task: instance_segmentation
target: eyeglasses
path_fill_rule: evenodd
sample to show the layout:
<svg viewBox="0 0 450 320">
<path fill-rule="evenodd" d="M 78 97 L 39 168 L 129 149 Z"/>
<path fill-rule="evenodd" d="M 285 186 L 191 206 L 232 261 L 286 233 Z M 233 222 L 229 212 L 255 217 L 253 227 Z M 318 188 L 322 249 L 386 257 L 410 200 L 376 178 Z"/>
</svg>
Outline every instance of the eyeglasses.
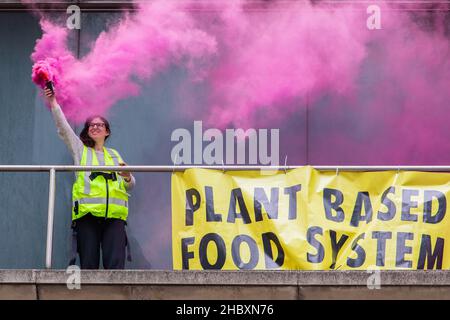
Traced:
<svg viewBox="0 0 450 320">
<path fill-rule="evenodd" d="M 89 126 L 91 128 L 104 128 L 105 126 L 105 124 L 103 123 L 90 123 Z"/>
</svg>

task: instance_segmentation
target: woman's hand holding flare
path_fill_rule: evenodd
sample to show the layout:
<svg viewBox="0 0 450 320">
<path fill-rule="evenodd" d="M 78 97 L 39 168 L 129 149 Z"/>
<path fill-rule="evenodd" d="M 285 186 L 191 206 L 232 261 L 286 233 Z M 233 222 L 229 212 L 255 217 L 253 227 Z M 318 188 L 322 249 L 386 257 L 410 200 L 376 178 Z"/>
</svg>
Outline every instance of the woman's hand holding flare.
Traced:
<svg viewBox="0 0 450 320">
<path fill-rule="evenodd" d="M 53 109 L 57 104 L 56 98 L 54 93 L 49 88 L 45 88 L 44 91 L 46 97 L 48 102 Z"/>
<path fill-rule="evenodd" d="M 124 178 L 127 183 L 131 182 L 131 173 L 129 171 L 125 171 L 123 172 L 119 172 L 118 174 L 123 177 L 124 177 Z M 120 166 L 126 166 L 127 164 L 123 162 L 119 163 Z"/>
</svg>

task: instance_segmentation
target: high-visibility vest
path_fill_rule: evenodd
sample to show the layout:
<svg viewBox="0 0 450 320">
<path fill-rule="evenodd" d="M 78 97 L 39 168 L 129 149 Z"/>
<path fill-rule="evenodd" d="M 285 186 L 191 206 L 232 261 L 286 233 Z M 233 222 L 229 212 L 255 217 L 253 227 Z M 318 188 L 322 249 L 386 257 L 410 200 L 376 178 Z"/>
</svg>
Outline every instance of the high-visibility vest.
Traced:
<svg viewBox="0 0 450 320">
<path fill-rule="evenodd" d="M 84 216 L 88 213 L 98 217 L 109 218 L 116 218 L 126 221 L 128 214 L 128 194 L 126 191 L 124 179 L 115 172 L 100 172 L 96 171 L 90 172 L 78 171 L 76 174 L 76 180 L 73 186 L 72 195 L 73 202 L 72 215 L 72 220 L 78 219 Z M 84 146 L 83 152 L 80 165 L 97 166 L 99 163 L 94 149 Z M 118 166 L 120 162 L 124 162 L 116 150 L 109 148 L 104 148 L 104 160 L 106 166 Z"/>
</svg>

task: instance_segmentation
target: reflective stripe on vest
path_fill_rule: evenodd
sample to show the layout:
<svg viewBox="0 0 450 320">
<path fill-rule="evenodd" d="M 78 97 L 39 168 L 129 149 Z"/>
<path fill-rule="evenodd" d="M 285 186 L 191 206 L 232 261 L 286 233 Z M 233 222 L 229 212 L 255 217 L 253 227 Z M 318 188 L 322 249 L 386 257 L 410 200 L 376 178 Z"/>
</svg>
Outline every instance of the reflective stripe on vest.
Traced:
<svg viewBox="0 0 450 320">
<path fill-rule="evenodd" d="M 76 199 L 73 203 L 73 206 L 75 206 L 75 202 L 77 202 L 80 204 L 105 204 L 106 206 L 106 198 L 82 198 L 77 200 Z M 127 209 L 128 207 L 128 201 L 123 200 L 121 199 L 113 198 L 109 198 L 108 201 L 109 204 L 112 204 L 126 207 Z"/>
<path fill-rule="evenodd" d="M 85 170 L 84 177 L 84 193 L 86 194 L 90 194 L 91 190 L 91 181 L 89 177 L 91 173 L 92 172 L 86 171 Z M 93 164 L 93 149 L 89 148 L 85 148 L 87 149 L 86 160 L 86 166 L 92 166 Z"/>
<path fill-rule="evenodd" d="M 119 165 L 119 161 L 115 152 L 113 152 L 115 151 L 109 148 L 106 148 L 107 151 L 111 157 L 113 161 L 115 166 L 118 166 Z"/>
</svg>

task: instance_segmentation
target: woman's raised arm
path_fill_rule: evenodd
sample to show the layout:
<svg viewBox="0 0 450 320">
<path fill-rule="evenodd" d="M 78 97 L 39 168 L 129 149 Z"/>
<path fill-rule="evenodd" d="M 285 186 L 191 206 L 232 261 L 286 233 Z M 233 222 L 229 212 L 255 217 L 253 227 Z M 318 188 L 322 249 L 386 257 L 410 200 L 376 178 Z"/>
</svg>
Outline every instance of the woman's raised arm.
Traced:
<svg viewBox="0 0 450 320">
<path fill-rule="evenodd" d="M 57 129 L 58 134 L 65 143 L 69 149 L 72 155 L 75 164 L 79 164 L 80 162 L 83 149 L 83 144 L 79 137 L 76 134 L 68 122 L 52 91 L 46 88 L 44 92 L 50 106 Z"/>
</svg>

